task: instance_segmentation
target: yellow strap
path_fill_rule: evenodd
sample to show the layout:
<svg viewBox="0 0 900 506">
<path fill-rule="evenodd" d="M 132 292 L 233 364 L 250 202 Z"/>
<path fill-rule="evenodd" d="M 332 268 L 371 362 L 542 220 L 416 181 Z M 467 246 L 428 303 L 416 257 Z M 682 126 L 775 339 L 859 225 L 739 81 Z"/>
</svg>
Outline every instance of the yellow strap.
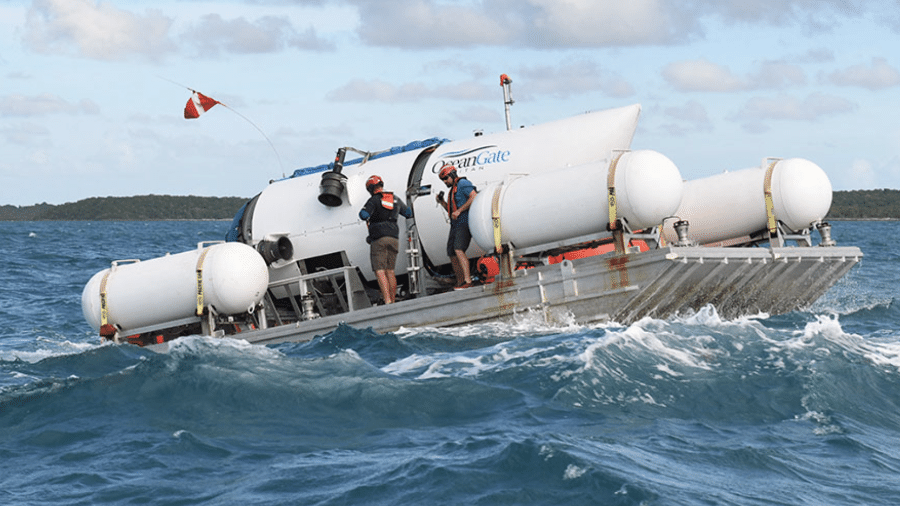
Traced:
<svg viewBox="0 0 900 506">
<path fill-rule="evenodd" d="M 500 210 L 499 205 L 500 199 L 500 195 L 502 188 L 502 182 L 495 190 L 492 199 L 492 221 L 495 251 L 498 255 L 502 252 L 501 235 L 501 231 Z"/>
<path fill-rule="evenodd" d="M 202 316 L 204 307 L 203 283 L 202 274 L 203 263 L 206 256 L 210 249 L 209 246 L 203 250 L 198 259 L 196 267 L 197 278 L 197 301 L 196 316 Z"/>
<path fill-rule="evenodd" d="M 608 195 L 609 227 L 610 231 L 616 229 L 617 211 L 617 201 L 615 191 L 615 174 L 617 165 L 619 161 L 624 153 L 624 151 L 619 153 L 619 155 L 614 158 L 610 164 L 607 181 Z"/>
<path fill-rule="evenodd" d="M 108 278 L 111 273 L 111 269 L 104 274 L 100 284 L 100 305 L 101 327 L 108 323 L 109 315 L 107 296 L 107 282 Z"/>
<path fill-rule="evenodd" d="M 767 225 L 770 236 L 775 236 L 777 233 L 777 220 L 775 214 L 772 190 L 772 177 L 774 168 L 781 159 L 776 159 L 769 164 L 765 175 L 764 184 L 765 205 L 767 217 Z"/>
</svg>

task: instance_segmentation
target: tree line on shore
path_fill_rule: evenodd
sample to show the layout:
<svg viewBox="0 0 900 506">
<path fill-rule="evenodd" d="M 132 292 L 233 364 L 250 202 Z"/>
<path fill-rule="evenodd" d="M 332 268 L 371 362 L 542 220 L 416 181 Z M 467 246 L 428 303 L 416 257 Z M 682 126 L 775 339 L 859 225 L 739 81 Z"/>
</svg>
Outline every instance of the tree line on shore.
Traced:
<svg viewBox="0 0 900 506">
<path fill-rule="evenodd" d="M 41 221 L 45 220 L 68 221 L 93 221 L 112 220 L 135 221 L 178 220 L 220 220 L 233 218 L 238 209 L 250 199 L 239 197 L 218 197 L 148 195 L 129 197 L 96 197 L 59 205 L 53 205 L 44 203 L 31 206 L 0 206 L 0 221 Z"/>
<path fill-rule="evenodd" d="M 44 203 L 31 206 L 0 205 L 0 221 L 36 221 L 47 220 L 70 221 L 92 221 L 113 220 L 136 221 L 175 220 L 223 220 L 232 219 L 239 208 L 250 199 L 241 197 L 218 197 L 147 195 L 130 197 L 94 197 L 71 203 L 56 205 Z M 832 207 L 825 220 L 900 220 L 900 190 L 868 190 L 836 191 L 833 195 Z"/>
</svg>

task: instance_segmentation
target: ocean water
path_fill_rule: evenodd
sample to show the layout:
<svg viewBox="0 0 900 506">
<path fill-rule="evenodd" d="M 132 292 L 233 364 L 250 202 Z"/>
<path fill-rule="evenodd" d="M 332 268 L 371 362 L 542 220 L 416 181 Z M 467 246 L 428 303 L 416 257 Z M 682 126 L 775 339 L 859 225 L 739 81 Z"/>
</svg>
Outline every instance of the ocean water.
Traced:
<svg viewBox="0 0 900 506">
<path fill-rule="evenodd" d="M 900 503 L 900 260 L 895 245 L 899 222 L 835 222 L 832 233 L 840 244 L 861 246 L 866 258 L 809 310 L 777 316 L 753 315 L 726 321 L 712 308 L 665 320 L 646 319 L 629 326 L 615 324 L 549 327 L 526 314 L 518 322 L 446 329 L 418 328 L 380 336 L 366 329 L 342 327 L 309 343 L 260 347 L 233 340 L 185 337 L 165 356 L 129 345 L 101 344 L 81 315 L 80 296 L 87 279 L 116 259 L 146 259 L 191 249 L 200 241 L 222 239 L 228 222 L 2 222 L 0 285 L 0 505 L 150 504 L 155 505 L 523 505 L 896 505 Z"/>
</svg>

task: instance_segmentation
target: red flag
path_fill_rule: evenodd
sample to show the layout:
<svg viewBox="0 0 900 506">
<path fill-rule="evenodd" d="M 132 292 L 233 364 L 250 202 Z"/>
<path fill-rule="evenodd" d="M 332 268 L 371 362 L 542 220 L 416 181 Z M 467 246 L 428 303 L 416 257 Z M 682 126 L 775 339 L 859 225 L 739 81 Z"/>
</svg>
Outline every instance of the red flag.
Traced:
<svg viewBox="0 0 900 506">
<path fill-rule="evenodd" d="M 185 119 L 193 119 L 197 118 L 202 114 L 210 109 L 215 105 L 221 103 L 198 92 L 193 91 L 192 97 L 188 100 L 184 109 L 184 115 Z"/>
</svg>

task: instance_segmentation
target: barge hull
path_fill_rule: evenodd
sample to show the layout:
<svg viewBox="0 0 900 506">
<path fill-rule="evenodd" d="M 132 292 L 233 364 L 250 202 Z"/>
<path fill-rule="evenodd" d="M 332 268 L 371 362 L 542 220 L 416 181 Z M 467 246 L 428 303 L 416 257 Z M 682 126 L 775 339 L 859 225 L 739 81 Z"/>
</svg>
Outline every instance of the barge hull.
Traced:
<svg viewBox="0 0 900 506">
<path fill-rule="evenodd" d="M 443 293 L 270 328 L 245 332 L 232 336 L 257 345 L 307 341 L 330 332 L 342 324 L 383 333 L 411 327 L 445 327 L 493 321 L 510 321 L 525 313 L 539 314 L 548 324 L 616 322 L 628 325 L 645 317 L 664 318 L 695 311 L 711 303 L 722 317 L 729 318 L 762 313 L 781 314 L 808 307 L 861 260 L 862 252 L 856 247 L 794 247 L 772 248 L 668 247 L 635 254 L 596 256 L 514 271 L 513 276 L 468 289 Z M 167 351 L 168 343 L 149 346 L 156 351 Z"/>
</svg>

